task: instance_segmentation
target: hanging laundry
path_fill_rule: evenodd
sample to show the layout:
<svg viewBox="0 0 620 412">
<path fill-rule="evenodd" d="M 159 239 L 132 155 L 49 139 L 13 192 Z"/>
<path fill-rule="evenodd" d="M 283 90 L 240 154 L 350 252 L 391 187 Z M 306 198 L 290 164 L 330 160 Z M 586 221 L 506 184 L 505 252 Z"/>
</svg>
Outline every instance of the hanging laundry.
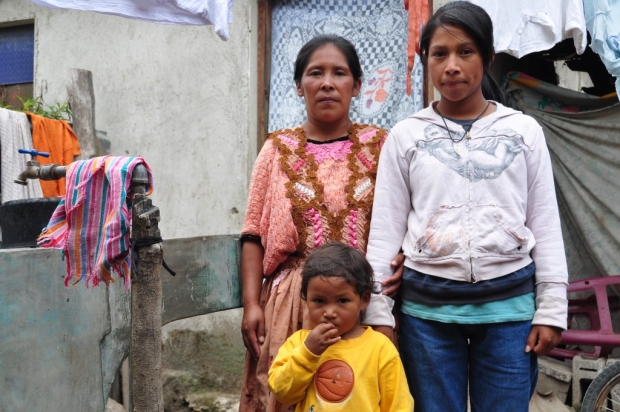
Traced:
<svg viewBox="0 0 620 412">
<path fill-rule="evenodd" d="M 616 78 L 615 88 L 619 97 L 620 95 L 620 4 L 614 0 L 584 0 L 584 9 L 587 29 L 591 37 L 591 49 L 598 54 L 610 74 Z"/>
<path fill-rule="evenodd" d="M 515 57 L 520 58 L 530 53 L 547 50 L 566 38 L 573 38 L 575 47 L 578 54 L 582 54 L 587 46 L 586 27 L 582 0 L 555 0 L 551 1 L 527 0 L 500 1 L 494 0 L 469 0 L 485 9 L 492 19 L 494 28 L 494 44 L 496 53 L 505 52 Z"/>
<path fill-rule="evenodd" d="M 31 156 L 18 153 L 18 148 L 23 148 L 29 150 L 33 150 L 33 145 L 27 117 L 24 113 L 0 108 L 0 174 L 1 178 L 0 189 L 2 203 L 9 201 L 31 198 L 42 198 L 43 194 L 39 180 L 34 180 L 28 179 L 27 187 L 13 182 L 26 168 L 26 161 L 31 160 Z M 37 160 L 43 159 L 38 156 Z"/>
<path fill-rule="evenodd" d="M 33 113 L 27 113 L 32 125 L 32 140 L 35 150 L 50 153 L 50 157 L 36 157 L 41 165 L 54 164 L 65 166 L 73 162 L 76 156 L 80 155 L 80 147 L 78 139 L 67 122 L 60 120 L 52 119 L 37 115 Z M 65 178 L 57 180 L 45 181 L 39 181 L 45 197 L 59 197 L 65 194 Z"/>
<path fill-rule="evenodd" d="M 222 40 L 229 40 L 228 24 L 232 23 L 232 16 L 233 0 L 104 0 L 30 0 L 36 4 L 47 7 L 97 12 L 115 15 L 127 18 L 155 23 L 185 25 L 213 25 L 216 33 Z"/>
<path fill-rule="evenodd" d="M 130 230 L 132 218 L 131 213 L 132 196 L 130 191 L 131 177 L 136 164 L 145 164 L 148 174 L 148 194 L 152 193 L 153 187 L 152 175 L 149 167 L 142 157 L 107 156 L 75 162 L 70 165 L 67 172 L 67 191 L 38 240 L 38 246 L 44 248 L 63 248 L 67 270 L 65 286 L 73 285 L 85 278 L 86 287 L 96 286 L 102 281 L 107 284 L 114 282 L 112 272 L 123 278 L 126 291 L 130 288 L 131 281 Z"/>
<path fill-rule="evenodd" d="M 232 18 L 233 0 L 170 0 L 176 7 L 187 11 L 204 19 L 208 25 L 213 25 L 216 33 L 223 40 L 229 40 L 228 25 L 232 23 Z M 156 0 L 161 2 L 163 0 Z"/>
<path fill-rule="evenodd" d="M 407 69 L 409 74 L 413 71 L 416 54 L 419 54 L 419 41 L 422 27 L 425 25 L 429 17 L 429 7 L 428 0 L 404 0 L 405 9 L 408 11 L 408 49 L 407 47 L 408 64 Z M 412 88 L 411 81 L 411 76 L 407 76 L 407 80 L 406 87 L 407 95 L 411 95 Z"/>
</svg>

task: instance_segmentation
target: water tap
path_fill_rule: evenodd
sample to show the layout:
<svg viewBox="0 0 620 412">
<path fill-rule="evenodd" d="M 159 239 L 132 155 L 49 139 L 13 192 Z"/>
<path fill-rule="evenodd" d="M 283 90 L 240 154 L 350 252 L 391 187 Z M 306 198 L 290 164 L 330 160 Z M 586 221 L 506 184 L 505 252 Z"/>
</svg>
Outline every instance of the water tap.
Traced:
<svg viewBox="0 0 620 412">
<path fill-rule="evenodd" d="M 36 159 L 37 156 L 49 157 L 51 155 L 46 152 L 42 152 L 20 148 L 18 152 L 22 154 L 29 154 L 33 157 L 26 164 L 26 169 L 19 174 L 18 178 L 14 180 L 15 183 L 23 185 L 27 185 L 27 179 L 57 180 L 66 176 L 66 166 L 60 166 L 57 164 L 52 164 L 41 166 L 39 162 Z"/>
</svg>

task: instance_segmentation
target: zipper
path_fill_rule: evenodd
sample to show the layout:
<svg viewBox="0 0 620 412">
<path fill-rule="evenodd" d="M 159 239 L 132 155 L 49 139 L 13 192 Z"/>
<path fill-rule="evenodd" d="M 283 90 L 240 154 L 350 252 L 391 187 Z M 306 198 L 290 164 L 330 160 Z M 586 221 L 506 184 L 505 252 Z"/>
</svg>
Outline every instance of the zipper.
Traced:
<svg viewBox="0 0 620 412">
<path fill-rule="evenodd" d="M 471 208 L 472 198 L 471 167 L 469 161 L 467 161 L 467 169 L 466 169 L 468 184 L 468 237 L 469 262 L 470 264 L 470 282 L 474 283 L 476 280 L 473 268 L 472 251 L 472 229 L 471 225 L 472 213 Z M 471 139 L 470 131 L 467 131 L 466 134 L 467 160 L 469 160 L 470 149 L 470 145 L 469 143 Z"/>
</svg>

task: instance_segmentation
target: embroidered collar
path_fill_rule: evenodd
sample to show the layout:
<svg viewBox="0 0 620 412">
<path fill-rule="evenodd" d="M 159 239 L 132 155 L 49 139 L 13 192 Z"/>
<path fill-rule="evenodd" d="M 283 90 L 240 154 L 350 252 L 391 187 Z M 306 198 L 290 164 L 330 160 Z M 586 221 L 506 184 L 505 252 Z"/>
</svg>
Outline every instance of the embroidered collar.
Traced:
<svg viewBox="0 0 620 412">
<path fill-rule="evenodd" d="M 293 220 L 299 235 L 299 249 L 304 254 L 329 240 L 338 240 L 356 247 L 361 237 L 365 244 L 369 228 L 367 222 L 371 211 L 379 150 L 379 142 L 386 134 L 385 130 L 372 126 L 353 123 L 350 128 L 347 137 L 351 142 L 351 153 L 346 155 L 349 169 L 351 173 L 347 185 L 344 186 L 348 207 L 334 213 L 330 212 L 324 202 L 324 187 L 317 179 L 318 164 L 313 155 L 306 150 L 307 141 L 303 127 L 276 132 L 272 136 L 281 154 L 280 161 L 281 170 L 286 173 L 289 180 L 286 184 L 286 196 L 291 199 Z M 358 220 L 365 223 L 362 231 L 357 230 Z M 358 212 L 363 212 L 363 216 L 359 216 Z"/>
<path fill-rule="evenodd" d="M 310 143 L 317 145 L 328 144 L 340 141 L 344 141 L 349 140 L 349 136 L 348 135 L 324 141 L 319 141 L 311 139 L 307 139 L 307 142 Z"/>
</svg>

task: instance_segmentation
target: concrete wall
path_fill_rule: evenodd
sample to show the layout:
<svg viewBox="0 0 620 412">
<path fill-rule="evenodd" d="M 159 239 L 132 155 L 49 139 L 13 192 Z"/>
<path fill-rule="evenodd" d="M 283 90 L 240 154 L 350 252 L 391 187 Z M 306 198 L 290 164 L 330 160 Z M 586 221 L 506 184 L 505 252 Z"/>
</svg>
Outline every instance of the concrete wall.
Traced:
<svg viewBox="0 0 620 412">
<path fill-rule="evenodd" d="M 35 94 L 42 92 L 45 102 L 49 104 L 68 99 L 66 88 L 69 67 L 92 70 L 96 103 L 96 129 L 102 132 L 100 136 L 110 141 L 110 154 L 143 156 L 152 168 L 155 181 L 153 201 L 161 210 L 160 228 L 164 238 L 170 238 L 239 233 L 244 213 L 250 172 L 256 153 L 256 0 L 235 0 L 229 42 L 221 41 L 210 26 L 175 26 L 140 22 L 124 18 L 90 12 L 48 9 L 23 0 L 1 0 L 0 5 L 0 25 L 30 20 L 35 22 Z"/>
<path fill-rule="evenodd" d="M 160 227 L 163 238 L 181 238 L 208 235 L 239 233 L 244 215 L 250 174 L 257 151 L 256 100 L 257 0 L 235 0 L 229 41 L 223 42 L 210 26 L 176 26 L 147 23 L 98 13 L 44 8 L 25 0 L 0 0 L 0 26 L 35 21 L 35 96 L 42 92 L 46 104 L 67 100 L 68 68 L 90 69 L 93 76 L 96 104 L 95 111 L 98 134 L 110 142 L 110 154 L 143 156 L 152 168 L 155 184 L 153 203 L 161 209 Z M 180 329 L 211 330 L 214 323 L 229 331 L 239 331 L 241 310 L 235 310 L 171 323 L 164 328 L 164 344 L 169 332 Z M 167 359 L 175 356 L 168 347 L 164 354 Z M 243 349 L 237 349 L 238 357 L 243 360 Z"/>
<path fill-rule="evenodd" d="M 433 11 L 435 11 L 446 4 L 451 2 L 455 0 L 433 0 Z"/>
</svg>

